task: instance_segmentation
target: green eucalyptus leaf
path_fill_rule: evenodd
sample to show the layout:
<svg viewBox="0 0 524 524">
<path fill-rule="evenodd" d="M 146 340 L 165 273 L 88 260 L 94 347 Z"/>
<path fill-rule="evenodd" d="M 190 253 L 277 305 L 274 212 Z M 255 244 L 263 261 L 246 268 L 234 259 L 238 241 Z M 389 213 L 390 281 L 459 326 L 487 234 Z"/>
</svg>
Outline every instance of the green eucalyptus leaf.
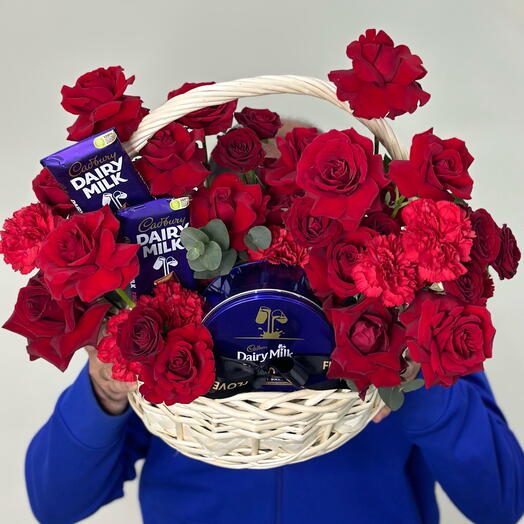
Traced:
<svg viewBox="0 0 524 524">
<path fill-rule="evenodd" d="M 249 260 L 249 256 L 247 252 L 246 250 L 238 252 L 238 257 L 241 262 L 248 262 Z"/>
<path fill-rule="evenodd" d="M 358 392 L 358 389 L 353 381 L 348 379 L 345 379 L 345 381 L 350 391 L 354 392 Z"/>
<path fill-rule="evenodd" d="M 209 238 L 219 244 L 219 245 L 224 252 L 229 249 L 230 245 L 230 241 L 229 234 L 227 228 L 222 220 L 218 219 L 214 219 L 210 221 L 209 220 L 208 224 L 199 229 L 204 232 Z"/>
<path fill-rule="evenodd" d="M 206 266 L 204 265 L 202 261 L 202 257 L 200 257 L 195 260 L 189 260 L 188 258 L 188 263 L 190 267 L 193 271 L 204 271 L 206 270 Z"/>
<path fill-rule="evenodd" d="M 420 378 L 417 378 L 413 380 L 400 385 L 399 388 L 404 392 L 409 392 L 414 391 L 423 387 L 424 385 L 424 379 Z"/>
<path fill-rule="evenodd" d="M 389 407 L 393 411 L 397 410 L 403 405 L 404 401 L 404 393 L 397 387 L 393 387 L 389 388 L 378 388 L 378 392 L 381 398 L 388 408 Z"/>
<path fill-rule="evenodd" d="M 195 247 L 196 242 L 200 242 L 206 245 L 209 241 L 209 237 L 202 231 L 196 228 L 191 227 L 187 227 L 180 232 L 180 237 L 182 245 L 188 250 L 193 247 Z"/>
<path fill-rule="evenodd" d="M 206 248 L 204 253 L 201 258 L 202 263 L 207 270 L 212 271 L 218 269 L 221 263 L 222 259 L 222 251 L 218 243 L 214 241 L 210 241 Z"/>
<path fill-rule="evenodd" d="M 222 261 L 220 266 L 218 270 L 220 276 L 227 275 L 231 270 L 235 264 L 237 259 L 237 251 L 234 249 L 230 249 L 222 254 Z"/>
<path fill-rule="evenodd" d="M 271 244 L 272 238 L 271 231 L 267 227 L 263 226 L 254 226 L 247 233 L 244 238 L 245 243 L 248 248 L 255 251 L 267 249 Z"/>
<path fill-rule="evenodd" d="M 193 261 L 199 258 L 201 255 L 199 251 L 196 247 L 192 247 L 187 250 L 186 256 L 188 260 L 189 261 Z"/>
</svg>

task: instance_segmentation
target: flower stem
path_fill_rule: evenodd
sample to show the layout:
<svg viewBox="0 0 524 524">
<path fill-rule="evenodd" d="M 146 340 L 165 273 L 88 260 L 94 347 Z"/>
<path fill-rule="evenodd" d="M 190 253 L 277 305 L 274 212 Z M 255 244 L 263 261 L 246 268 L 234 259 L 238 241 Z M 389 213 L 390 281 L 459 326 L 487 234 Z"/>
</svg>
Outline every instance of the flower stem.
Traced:
<svg viewBox="0 0 524 524">
<path fill-rule="evenodd" d="M 121 298 L 128 308 L 133 309 L 136 305 L 136 303 L 129 297 L 125 291 L 119 288 L 115 289 L 115 291 L 120 298 Z"/>
<path fill-rule="evenodd" d="M 379 153 L 379 149 L 380 143 L 377 136 L 374 136 L 374 154 L 378 154 Z"/>
</svg>

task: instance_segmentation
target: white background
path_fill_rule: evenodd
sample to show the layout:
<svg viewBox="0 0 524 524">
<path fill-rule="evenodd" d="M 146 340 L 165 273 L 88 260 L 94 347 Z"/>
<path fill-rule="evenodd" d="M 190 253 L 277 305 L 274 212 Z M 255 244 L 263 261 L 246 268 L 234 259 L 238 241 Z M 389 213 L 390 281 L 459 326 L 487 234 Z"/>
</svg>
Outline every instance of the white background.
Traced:
<svg viewBox="0 0 524 524">
<path fill-rule="evenodd" d="M 79 75 L 100 66 L 121 65 L 138 79 L 129 92 L 141 95 L 148 107 L 154 108 L 164 101 L 167 93 L 187 81 L 220 81 L 262 74 L 301 74 L 325 78 L 329 70 L 350 67 L 345 55 L 345 45 L 369 27 L 384 28 L 397 43 L 404 43 L 421 56 L 429 73 L 422 81 L 424 89 L 433 95 L 429 103 L 414 114 L 400 117 L 392 124 L 407 145 L 412 135 L 434 126 L 436 134 L 444 138 L 456 136 L 465 140 L 475 160 L 470 171 L 476 182 L 473 205 L 489 209 L 499 224 L 508 222 L 524 248 L 523 169 L 524 4 L 518 0 L 466 0 L 327 1 L 297 0 L 189 1 L 33 1 L 3 1 L 0 22 L 0 136 L 0 220 L 32 201 L 31 180 L 39 170 L 39 159 L 65 146 L 66 128 L 73 120 L 60 106 L 60 85 L 72 84 Z M 23 476 L 24 452 L 33 434 L 45 422 L 60 391 L 74 379 L 86 358 L 80 352 L 64 375 L 42 360 L 29 364 L 21 337 L 2 330 L 0 334 L 1 381 L 0 424 L 0 522 L 34 523 L 27 501 Z M 524 413 L 521 400 L 524 370 L 523 313 L 524 275 L 499 283 L 490 307 L 498 331 L 493 358 L 486 367 L 498 400 L 518 437 L 524 441 Z M 325 129 L 349 127 L 348 116 L 324 102 L 289 95 L 248 101 L 250 106 L 272 108 L 283 115 L 307 118 Z M 89 523 L 140 523 L 135 483 L 127 486 L 126 497 L 99 511 Z M 4 266 L 0 267 L 0 321 L 8 319 L 18 290 L 27 280 Z M 468 521 L 442 496 L 442 523 L 462 523 Z"/>
</svg>

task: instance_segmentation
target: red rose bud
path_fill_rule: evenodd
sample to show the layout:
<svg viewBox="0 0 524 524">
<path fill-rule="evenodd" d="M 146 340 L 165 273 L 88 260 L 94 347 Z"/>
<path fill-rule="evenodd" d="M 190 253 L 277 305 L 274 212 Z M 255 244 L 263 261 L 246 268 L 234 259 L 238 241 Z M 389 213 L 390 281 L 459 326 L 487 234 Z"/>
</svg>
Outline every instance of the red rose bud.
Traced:
<svg viewBox="0 0 524 524">
<path fill-rule="evenodd" d="M 259 139 L 254 131 L 248 128 L 234 128 L 223 135 L 218 137 L 217 144 L 211 155 L 214 161 L 220 166 L 235 170 L 240 173 L 245 173 L 256 168 L 263 163 L 265 156 L 265 152 Z"/>
<path fill-rule="evenodd" d="M 256 251 L 248 250 L 249 260 L 253 261 L 266 260 L 273 264 L 284 264 L 303 267 L 307 262 L 309 258 L 308 250 L 296 242 L 289 230 L 275 226 L 270 226 L 269 228 L 272 234 L 272 238 L 271 245 L 266 249 Z"/>
<path fill-rule="evenodd" d="M 260 139 L 267 139 L 275 137 L 282 123 L 278 114 L 267 109 L 257 109 L 245 107 L 241 112 L 237 112 L 234 114 L 235 118 L 240 125 L 252 129 Z"/>
<path fill-rule="evenodd" d="M 213 135 L 224 131 L 231 127 L 234 112 L 237 106 L 237 99 L 230 102 L 218 105 L 206 107 L 192 112 L 178 119 L 177 122 L 192 129 L 203 129 L 206 135 Z M 195 88 L 202 86 L 215 84 L 215 82 L 205 82 L 201 83 L 185 83 L 179 88 L 168 93 L 168 99 L 187 92 Z"/>
<path fill-rule="evenodd" d="M 211 220 L 217 218 L 222 220 L 226 225 L 230 235 L 231 245 L 234 249 L 241 251 L 246 249 L 244 237 L 252 226 L 265 224 L 269 196 L 263 194 L 259 184 L 245 184 L 241 182 L 238 175 L 233 173 L 222 173 L 214 178 L 209 188 L 203 188 L 196 192 L 190 205 L 191 226 L 197 228 L 205 226 Z"/>
<path fill-rule="evenodd" d="M 511 229 L 505 224 L 504 224 L 500 230 L 501 247 L 498 255 L 492 265 L 492 266 L 497 272 L 500 279 L 510 279 L 516 274 L 519 263 L 521 257 L 521 253 Z"/>
<path fill-rule="evenodd" d="M 423 91 L 418 81 L 424 77 L 427 72 L 418 56 L 412 54 L 406 45 L 395 46 L 391 38 L 383 31 L 378 32 L 374 29 L 368 29 L 365 34 L 360 36 L 358 41 L 351 42 L 347 48 L 347 57 L 352 60 L 353 69 L 347 70 L 336 70 L 329 73 L 329 79 L 337 86 L 337 97 L 341 100 L 348 101 L 355 116 L 369 119 L 386 117 L 393 118 L 407 112 L 412 113 L 429 100 L 430 95 Z"/>
<path fill-rule="evenodd" d="M 443 140 L 433 134 L 433 130 L 431 129 L 413 137 L 409 160 L 392 160 L 389 169 L 389 175 L 398 187 L 401 194 L 406 197 L 412 197 L 416 196 L 436 200 L 451 200 L 455 197 L 470 199 L 474 182 L 467 171 L 473 160 L 463 141 L 456 138 Z"/>
<path fill-rule="evenodd" d="M 302 193 L 301 188 L 296 184 L 297 164 L 306 146 L 312 142 L 319 134 L 316 128 L 295 128 L 285 135 L 285 139 L 280 137 L 276 137 L 276 143 L 280 153 L 280 157 L 273 163 L 265 168 L 263 174 L 264 183 L 272 188 L 275 192 L 287 194 L 293 194 Z"/>
<path fill-rule="evenodd" d="M 382 156 L 373 154 L 373 144 L 371 140 L 359 134 L 353 128 L 343 131 L 332 130 L 317 137 L 305 148 L 297 165 L 297 184 L 316 200 L 311 212 L 315 215 L 339 219 L 344 222 L 345 228 L 354 229 L 358 226 L 362 218 L 374 203 L 380 191 L 388 182 L 383 169 Z"/>
<path fill-rule="evenodd" d="M 473 259 L 472 262 L 464 264 L 468 271 L 454 280 L 442 282 L 445 292 L 458 298 L 467 303 L 475 305 L 486 305 L 487 299 L 493 296 L 494 287 L 493 282 L 487 270 L 486 266 Z"/>
<path fill-rule="evenodd" d="M 129 244 L 119 244 L 116 240 L 120 224 L 107 206 L 99 210 L 74 216 L 61 222 L 58 226 L 47 238 L 40 251 L 37 262 L 44 273 L 46 283 L 54 299 L 69 299 L 77 296 L 85 302 L 89 302 L 116 288 L 125 288 L 138 273 L 139 268 L 136 253 L 140 246 Z"/>
<path fill-rule="evenodd" d="M 402 353 L 405 346 L 404 328 L 397 322 L 396 315 L 386 308 L 379 300 L 365 299 L 358 303 L 347 307 L 330 309 L 329 313 L 335 332 L 336 346 L 331 355 L 332 361 L 327 373 L 327 378 L 337 378 L 353 380 L 360 392 L 364 392 L 371 385 L 378 387 L 392 387 L 400 384 L 401 380 L 400 374 L 403 367 Z"/>
<path fill-rule="evenodd" d="M 491 264 L 496 258 L 500 251 L 501 241 L 499 228 L 488 211 L 482 208 L 469 213 L 469 217 L 474 232 L 476 236 L 473 240 L 473 246 L 471 252 L 471 257 L 486 265 Z"/>
<path fill-rule="evenodd" d="M 401 231 L 401 225 L 399 221 L 393 218 L 389 215 L 383 212 L 379 211 L 370 214 L 363 219 L 361 225 L 369 228 L 374 230 L 383 235 L 394 234 L 398 235 Z"/>
<path fill-rule="evenodd" d="M 64 187 L 58 183 L 51 173 L 47 168 L 43 168 L 37 176 L 33 179 L 32 186 L 34 192 L 40 203 L 50 206 L 55 214 L 66 217 L 75 212 L 75 208 L 68 195 Z"/>
<path fill-rule="evenodd" d="M 421 198 L 411 202 L 402 209 L 402 218 L 406 226 L 401 235 L 402 244 L 408 260 L 416 264 L 420 280 L 431 283 L 452 280 L 467 272 L 462 262 L 467 262 L 471 260 L 470 253 L 475 235 L 464 209 L 448 201 L 435 201 Z"/>
<path fill-rule="evenodd" d="M 177 403 L 188 403 L 209 391 L 215 379 L 215 365 L 213 353 L 213 340 L 207 328 L 200 324 L 191 324 L 184 327 L 174 329 L 168 334 L 165 346 L 155 357 L 153 361 L 142 364 L 138 379 L 144 383 L 140 387 L 140 392 L 147 401 L 154 403 L 163 403 L 170 405 Z"/>
<path fill-rule="evenodd" d="M 95 134 L 114 127 L 122 141 L 127 141 L 149 110 L 143 107 L 141 97 L 125 95 L 124 93 L 128 86 L 134 83 L 135 76 L 126 78 L 120 65 L 107 68 L 100 68 L 80 76 L 73 87 L 63 86 L 61 91 L 62 97 L 62 105 L 66 111 L 79 116 L 74 124 L 68 128 L 69 133 L 68 140 L 78 141 Z"/>
<path fill-rule="evenodd" d="M 37 259 L 42 245 L 50 233 L 55 230 L 58 225 L 64 219 L 53 214 L 53 209 L 49 205 L 38 203 L 40 204 L 31 204 L 15 212 L 12 217 L 5 220 L 2 231 L 0 231 L 0 253 L 4 255 L 4 261 L 12 266 L 14 270 L 26 274 L 34 270 L 37 265 Z"/>
<path fill-rule="evenodd" d="M 181 125 L 173 122 L 156 132 L 148 141 L 146 145 L 140 152 L 141 157 L 135 162 L 135 166 L 148 184 L 152 195 L 166 195 L 178 197 L 188 194 L 196 187 L 200 186 L 210 173 L 204 166 L 205 152 L 203 148 L 198 146 L 197 141 L 202 138 L 200 132 L 190 132 Z"/>
<path fill-rule="evenodd" d="M 27 338 L 27 351 L 31 360 L 42 358 L 48 361 L 63 371 L 66 369 L 75 351 L 86 345 L 96 345 L 99 332 L 104 317 L 110 306 L 110 303 L 87 304 L 76 298 L 69 300 L 54 300 L 44 282 L 41 273 L 29 280 L 28 284 L 20 290 L 13 314 L 3 327 Z"/>
<path fill-rule="evenodd" d="M 412 359 L 421 364 L 425 382 L 427 388 L 437 384 L 449 386 L 455 383 L 459 377 L 483 370 L 483 360 L 492 356 L 492 346 L 495 333 L 490 314 L 485 307 L 467 304 L 452 296 L 436 294 L 426 291 L 421 291 L 406 311 L 400 314 L 400 320 L 406 328 L 407 345 Z"/>
</svg>

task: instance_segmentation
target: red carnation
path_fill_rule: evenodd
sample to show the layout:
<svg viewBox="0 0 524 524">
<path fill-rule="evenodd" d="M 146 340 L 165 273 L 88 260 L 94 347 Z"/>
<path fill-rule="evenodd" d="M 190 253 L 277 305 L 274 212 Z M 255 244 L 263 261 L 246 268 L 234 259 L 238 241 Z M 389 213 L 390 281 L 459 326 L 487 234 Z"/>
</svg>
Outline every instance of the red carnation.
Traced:
<svg viewBox="0 0 524 524">
<path fill-rule="evenodd" d="M 110 303 L 87 304 L 76 298 L 69 300 L 53 300 L 45 283 L 40 273 L 29 280 L 28 284 L 19 291 L 18 298 L 14 311 L 3 327 L 4 328 L 27 338 L 27 351 L 31 360 L 42 358 L 53 364 L 63 372 L 67 367 L 73 355 L 78 349 L 87 345 L 96 345 L 100 328 L 106 313 L 110 307 Z"/>
<path fill-rule="evenodd" d="M 124 93 L 128 86 L 134 83 L 135 76 L 126 78 L 120 65 L 107 68 L 100 68 L 80 76 L 73 87 L 63 86 L 61 91 L 62 95 L 62 105 L 66 111 L 78 116 L 73 125 L 68 128 L 69 134 L 68 139 L 78 141 L 108 129 L 115 128 L 121 141 L 127 141 L 149 110 L 143 107 L 141 97 L 125 95 Z"/>
<path fill-rule="evenodd" d="M 263 175 L 264 183 L 274 188 L 275 192 L 290 194 L 295 194 L 302 191 L 296 184 L 297 164 L 306 146 L 312 142 L 319 134 L 317 128 L 304 128 L 296 127 L 286 134 L 285 138 L 277 137 L 276 144 L 280 153 L 280 157 L 273 163 L 265 169 Z"/>
<path fill-rule="evenodd" d="M 32 187 L 35 194 L 40 203 L 48 205 L 52 208 L 54 214 L 66 217 L 75 212 L 75 208 L 63 186 L 58 182 L 47 168 L 43 168 L 37 176 L 32 180 Z"/>
<path fill-rule="evenodd" d="M 371 140 L 359 134 L 353 129 L 342 131 L 332 130 L 317 137 L 306 147 L 297 165 L 297 184 L 316 200 L 311 214 L 339 219 L 344 222 L 347 229 L 356 229 L 364 215 L 373 205 L 380 191 L 388 183 L 383 168 L 382 156 L 373 154 L 373 144 Z"/>
<path fill-rule="evenodd" d="M 452 296 L 436 294 L 426 291 L 421 291 L 406 311 L 400 315 L 400 320 L 406 327 L 407 343 L 411 358 L 421 364 L 425 382 L 427 388 L 437 384 L 449 386 L 455 383 L 459 377 L 483 370 L 483 360 L 492 356 L 492 346 L 495 333 L 490 314 L 485 307 L 467 304 Z"/>
<path fill-rule="evenodd" d="M 330 309 L 329 313 L 335 332 L 336 346 L 331 355 L 332 360 L 327 373 L 328 378 L 348 379 L 353 381 L 362 394 L 371 385 L 378 387 L 392 387 L 400 384 L 401 380 L 400 374 L 403 367 L 402 353 L 405 346 L 404 328 L 397 322 L 396 314 L 386 308 L 379 300 L 365 299 L 358 303 L 347 307 Z"/>
<path fill-rule="evenodd" d="M 398 187 L 401 194 L 406 197 L 411 197 L 415 196 L 437 200 L 452 200 L 454 196 L 464 199 L 470 199 L 473 186 L 473 181 L 467 170 L 474 160 L 463 141 L 456 138 L 443 140 L 433 134 L 433 128 L 425 132 L 414 136 L 412 142 L 409 160 L 392 160 L 389 169 L 389 175 Z"/>
<path fill-rule="evenodd" d="M 125 288 L 138 273 L 139 267 L 136 253 L 139 247 L 135 244 L 123 244 L 116 241 L 119 229 L 119 222 L 112 214 L 108 206 L 99 210 L 75 215 L 67 220 L 63 220 L 54 231 L 49 234 L 39 253 L 37 263 L 44 273 L 44 277 L 53 297 L 57 299 L 65 299 L 77 296 L 84 301 L 89 302 L 116 288 Z"/>
<path fill-rule="evenodd" d="M 465 210 L 449 201 L 435 201 L 427 199 L 418 199 L 411 202 L 402 209 L 402 218 L 406 226 L 401 238 L 404 249 L 408 260 L 416 263 L 420 280 L 432 283 L 455 279 L 467 271 L 462 263 L 471 260 L 470 253 L 475 235 L 473 231 Z"/>
<path fill-rule="evenodd" d="M 521 257 L 521 253 L 511 229 L 505 224 L 504 224 L 500 230 L 501 247 L 498 255 L 492 265 L 492 266 L 497 272 L 500 279 L 510 279 L 516 274 L 519 262 Z"/>
<path fill-rule="evenodd" d="M 239 124 L 253 130 L 260 139 L 267 139 L 275 137 L 279 129 L 282 125 L 280 118 L 278 114 L 267 109 L 257 109 L 246 107 L 241 111 L 234 114 L 236 119 Z"/>
<path fill-rule="evenodd" d="M 257 135 L 252 129 L 246 128 L 235 128 L 230 130 L 225 134 L 218 137 L 216 146 L 213 150 L 211 155 L 214 161 L 220 166 L 228 168 L 240 173 L 246 173 L 254 169 L 263 163 L 265 156 L 265 152 Z"/>
<path fill-rule="evenodd" d="M 354 295 L 358 292 L 353 277 L 353 270 L 365 248 L 377 234 L 373 230 L 366 228 L 360 228 L 351 232 L 346 232 L 336 237 L 332 243 L 325 249 L 313 248 L 310 254 L 310 259 L 305 268 L 311 287 L 321 299 L 333 293 L 340 298 L 346 298 Z"/>
<path fill-rule="evenodd" d="M 164 349 L 155 356 L 154 360 L 143 364 L 139 374 L 139 380 L 144 383 L 140 387 L 140 392 L 148 402 L 157 403 L 164 403 L 170 405 L 177 403 L 188 403 L 209 391 L 215 379 L 215 366 L 213 352 L 213 340 L 207 328 L 200 324 L 191 324 L 184 327 L 174 329 L 169 332 Z"/>
<path fill-rule="evenodd" d="M 97 354 L 98 358 L 101 362 L 112 364 L 112 379 L 125 382 L 135 382 L 139 371 L 142 365 L 137 362 L 130 362 L 123 357 L 117 342 L 117 336 L 120 328 L 127 320 L 131 310 L 121 310 L 118 314 L 111 317 L 107 323 L 107 334 L 99 343 L 97 348 L 98 352 Z"/>
<path fill-rule="evenodd" d="M 325 246 L 334 240 L 342 231 L 341 223 L 328 217 L 315 216 L 311 214 L 311 209 L 315 201 L 313 198 L 305 196 L 294 200 L 290 208 L 285 212 L 283 216 L 286 226 L 291 232 L 294 238 L 302 245 L 308 247 L 320 247 Z"/>
<path fill-rule="evenodd" d="M 412 113 L 416 110 L 418 105 L 423 106 L 431 96 L 423 91 L 418 81 L 424 77 L 427 72 L 418 56 L 412 54 L 406 45 L 395 46 L 391 38 L 383 31 L 378 32 L 374 29 L 368 29 L 358 40 L 349 44 L 346 51 L 348 58 L 352 60 L 352 70 L 337 70 L 329 72 L 329 79 L 337 86 L 337 97 L 341 100 L 349 102 L 355 116 L 369 119 L 388 117 L 392 119 L 407 112 Z"/>
<path fill-rule="evenodd" d="M 411 302 L 419 285 L 416 268 L 404 251 L 399 237 L 393 234 L 385 236 L 380 235 L 371 240 L 355 265 L 352 270 L 352 274 L 357 290 L 368 297 L 381 297 L 385 306 L 397 306 Z"/>
<path fill-rule="evenodd" d="M 15 212 L 12 217 L 5 220 L 3 229 L 0 233 L 0 251 L 4 256 L 4 261 L 12 266 L 14 270 L 26 274 L 34 270 L 37 265 L 37 258 L 43 243 L 51 232 L 55 230 L 62 220 L 59 216 L 54 215 L 51 207 L 45 204 L 38 203 L 29 205 Z"/>
<path fill-rule="evenodd" d="M 232 124 L 233 114 L 237 106 L 237 99 L 230 102 L 218 105 L 206 107 L 192 112 L 178 119 L 177 122 L 192 129 L 203 129 L 206 135 L 212 135 L 227 130 Z M 202 86 L 215 84 L 215 82 L 204 82 L 200 83 L 185 83 L 179 88 L 168 93 L 168 99 L 187 92 L 195 88 Z"/>
<path fill-rule="evenodd" d="M 202 227 L 215 218 L 221 219 L 226 225 L 230 235 L 232 247 L 240 251 L 246 249 L 244 237 L 252 226 L 263 224 L 267 213 L 267 204 L 269 196 L 264 196 L 259 184 L 244 184 L 236 173 L 222 173 L 214 178 L 209 188 L 203 188 L 195 193 L 190 209 L 192 226 L 197 228 Z"/>
<path fill-rule="evenodd" d="M 173 122 L 156 132 L 148 141 L 146 145 L 141 151 L 141 157 L 134 164 L 148 184 L 152 195 L 167 195 L 179 197 L 189 193 L 192 189 L 201 185 L 210 172 L 202 165 L 205 160 L 205 150 L 197 145 L 197 140 L 202 139 L 201 132 L 190 132 L 180 124 Z"/>
<path fill-rule="evenodd" d="M 267 249 L 256 251 L 248 250 L 249 259 L 252 261 L 265 260 L 273 264 L 285 264 L 297 266 L 304 266 L 307 262 L 309 257 L 308 250 L 297 243 L 289 230 L 275 226 L 270 226 L 269 228 L 272 234 L 272 239 L 271 244 Z"/>
<path fill-rule="evenodd" d="M 494 286 L 493 281 L 488 272 L 486 266 L 475 260 L 464 264 L 466 268 L 467 272 L 457 278 L 457 279 L 443 282 L 443 287 L 445 292 L 458 298 L 467 303 L 475 305 L 486 305 L 487 299 L 493 296 Z"/>
</svg>

